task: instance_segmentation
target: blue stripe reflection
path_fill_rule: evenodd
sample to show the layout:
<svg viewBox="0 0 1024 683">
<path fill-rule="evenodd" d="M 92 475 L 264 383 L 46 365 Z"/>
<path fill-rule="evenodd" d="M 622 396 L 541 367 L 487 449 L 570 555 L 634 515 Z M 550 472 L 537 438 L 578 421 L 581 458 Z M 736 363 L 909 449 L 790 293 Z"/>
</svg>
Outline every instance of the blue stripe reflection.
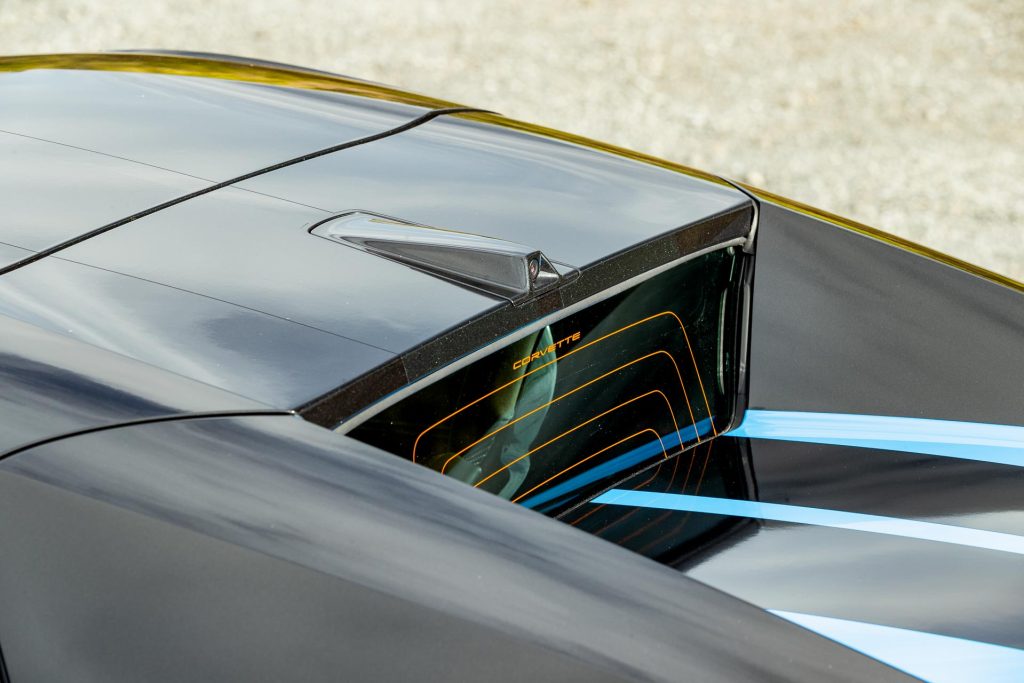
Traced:
<svg viewBox="0 0 1024 683">
<path fill-rule="evenodd" d="M 990 683 L 1016 682 L 1024 679 L 1024 650 L 913 630 L 820 616 L 775 610 L 768 610 L 774 614 L 859 652 L 931 683 L 971 683 L 982 681 Z"/>
<path fill-rule="evenodd" d="M 964 459 L 1014 466 L 1024 466 L 1024 427 L 1016 426 L 901 417 L 761 410 L 747 410 L 742 425 L 728 434 L 731 436 L 828 444 L 907 452 Z"/>
<path fill-rule="evenodd" d="M 619 473 L 656 456 L 662 455 L 662 442 L 669 455 L 680 445 L 679 437 L 674 431 L 663 436 L 660 442 L 656 439 L 608 461 L 582 472 L 578 475 L 567 480 L 521 502 L 521 504 L 530 508 L 536 508 L 554 499 L 580 489 L 594 482 Z M 711 432 L 711 424 L 709 419 L 704 419 L 686 429 L 695 430 L 702 438 Z"/>
<path fill-rule="evenodd" d="M 613 489 L 594 499 L 591 503 L 663 509 L 752 518 L 829 527 L 953 544 L 1024 555 L 1024 537 L 1009 534 L 934 523 L 816 508 L 700 496 Z"/>
</svg>

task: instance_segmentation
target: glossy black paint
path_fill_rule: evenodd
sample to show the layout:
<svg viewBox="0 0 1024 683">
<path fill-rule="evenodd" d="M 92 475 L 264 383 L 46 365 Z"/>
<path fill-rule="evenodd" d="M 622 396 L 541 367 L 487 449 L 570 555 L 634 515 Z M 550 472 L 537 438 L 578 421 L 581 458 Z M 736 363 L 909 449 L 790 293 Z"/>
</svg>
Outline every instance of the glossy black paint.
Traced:
<svg viewBox="0 0 1024 683">
<path fill-rule="evenodd" d="M 1024 647 L 1024 622 L 1016 596 L 1024 594 L 1024 556 L 1004 552 L 856 531 L 696 513 L 587 504 L 562 517 L 567 523 L 674 567 L 703 582 L 762 607 L 899 627 L 1019 648 Z M 1024 471 L 1020 468 L 895 452 L 791 442 L 738 439 L 726 436 L 631 477 L 616 488 L 707 496 L 870 514 L 1022 535 L 1020 498 L 1024 492 Z"/>
<path fill-rule="evenodd" d="M 32 254 L 33 252 L 16 246 L 0 243 L 0 267 L 14 263 Z"/>
<path fill-rule="evenodd" d="M 59 257 L 201 295 L 297 323 L 365 346 L 334 355 L 321 369 L 320 380 L 299 387 L 309 373 L 294 375 L 293 386 L 253 395 L 283 407 L 306 406 L 311 413 L 333 400 L 323 419 L 331 421 L 542 315 L 686 253 L 748 234 L 750 200 L 736 190 L 675 169 L 643 162 L 620 154 L 481 121 L 444 116 L 394 136 L 305 161 L 242 183 L 250 191 L 227 187 L 162 210 L 61 251 Z M 311 199 L 318 204 L 390 213 L 399 218 L 496 237 L 518 235 L 517 240 L 567 264 L 584 266 L 582 275 L 555 297 L 547 296 L 517 307 L 389 261 L 308 235 L 309 227 L 332 214 L 309 205 Z M 341 408 L 324 384 L 333 379 L 337 389 L 353 378 L 373 372 Z M 213 383 L 239 392 L 255 383 L 241 363 L 238 375 Z M 387 357 L 378 352 L 407 355 L 396 371 L 384 370 L 388 383 L 379 381 Z M 282 345 L 280 371 L 292 372 L 294 349 Z M 159 363 L 148 349 L 138 348 L 129 354 Z M 437 201 L 437 196 L 473 197 L 472 201 Z M 210 372 L 188 372 L 188 376 L 210 382 Z M 197 342 L 193 353 L 209 358 L 212 353 Z M 459 186 L 474 178 L 472 194 Z M 382 150 L 366 156 L 360 147 Z M 30 274 L 36 263 L 19 269 Z"/>
<path fill-rule="evenodd" d="M 1024 556 L 934 542 L 886 537 L 860 532 L 798 526 L 769 522 L 742 542 L 702 555 L 688 573 L 717 587 L 763 606 L 891 625 L 1024 649 L 1024 616 L 1020 614 L 1018 597 L 1024 594 Z M 1024 498 L 1024 472 L 1022 468 L 948 458 L 834 446 L 750 440 L 750 458 L 760 500 L 934 522 L 977 529 L 1024 535 L 1021 511 Z M 788 557 L 788 572 L 776 560 Z"/>
<path fill-rule="evenodd" d="M 46 330 L 243 396 L 267 405 L 287 409 L 329 391 L 361 374 L 361 369 L 387 362 L 394 354 L 340 336 L 209 297 L 54 257 L 23 267 L 3 277 L 0 283 L 0 316 L 21 320 Z"/>
<path fill-rule="evenodd" d="M 899 249 L 869 235 L 787 207 L 763 201 L 757 238 L 749 381 L 749 408 L 920 417 L 1005 424 L 1024 424 L 1024 293 L 931 258 Z M 824 615 L 1024 648 L 1024 623 L 1019 608 L 1024 589 L 1024 557 L 1011 553 L 848 530 L 701 514 L 630 508 L 610 509 L 590 504 L 563 516 L 566 522 L 674 567 L 701 581 L 764 608 Z M 618 487 L 743 499 L 931 522 L 1024 536 L 1024 468 L 894 451 L 725 437 L 706 450 L 693 449 L 671 465 L 640 473 Z"/>
<path fill-rule="evenodd" d="M 749 402 L 751 408 L 921 417 L 1004 424 L 1024 424 L 1024 293 L 773 202 L 762 202 L 757 247 L 751 343 Z M 744 532 L 701 552 L 686 566 L 687 574 L 761 606 L 891 625 L 1024 648 L 1019 596 L 1024 595 L 1024 558 L 1008 553 L 840 530 L 768 522 L 747 524 Z M 751 440 L 749 459 L 757 500 L 936 522 L 1023 535 L 1024 470 L 1016 467 L 924 455 L 810 444 Z"/>
<path fill-rule="evenodd" d="M 42 58 L 0 58 L 0 95 L 6 103 L 0 114 L 0 153 L 5 161 L 0 169 L 0 196 L 11 220 L 0 229 L 0 239 L 27 249 L 45 251 L 122 220 L 286 160 L 381 135 L 431 114 L 421 107 L 380 99 L 372 86 L 359 84 L 360 96 L 236 81 L 249 75 L 244 67 L 221 66 L 220 81 L 184 75 L 193 72 L 202 74 L 217 68 L 217 61 L 177 59 L 175 75 L 94 70 L 66 71 Z M 114 55 L 120 68 L 129 68 L 140 58 Z M 292 84 L 287 77 L 270 81 Z"/>
<path fill-rule="evenodd" d="M 1020 606 L 1023 564 L 1018 557 L 1007 554 L 845 530 L 770 522 L 752 523 L 682 567 L 688 576 L 759 606 L 913 629 L 930 633 L 1022 648 Z"/>
<path fill-rule="evenodd" d="M 1024 535 L 1024 519 L 1019 513 L 1024 495 L 1024 468 L 955 458 L 943 458 L 919 454 L 829 445 L 755 439 L 749 441 L 760 500 L 764 501 L 871 514 L 907 519 L 930 520 L 977 529 Z"/>
<path fill-rule="evenodd" d="M 119 71 L 34 68 L 30 61 L 25 70 L 6 71 L 6 60 L 0 60 L 0 130 L 126 160 L 210 182 L 225 180 L 317 149 L 379 133 L 412 120 L 428 110 L 422 107 L 341 93 L 245 82 L 246 70 L 238 67 L 237 80 L 193 76 Z M 55 182 L 50 186 L 70 204 L 86 197 Z M 41 163 L 27 157 L 25 164 Z M 200 67 L 208 62 L 194 60 Z"/>
<path fill-rule="evenodd" d="M 589 147 L 473 119 L 471 114 L 440 117 L 405 133 L 339 154 L 327 156 L 240 183 L 242 187 L 337 213 L 361 209 L 435 227 L 458 230 L 516 242 L 538 250 L 555 261 L 583 267 L 665 233 L 707 217 L 749 205 L 749 199 L 731 187 Z"/>
<path fill-rule="evenodd" d="M 546 680 L 905 680 L 887 668 L 689 580 L 672 571 L 541 516 L 290 416 L 179 421 L 106 431 L 41 446 L 0 463 L 0 532 L 4 548 L 15 548 L 14 559 L 0 564 L 0 590 L 7 608 L 0 615 L 0 631 L 14 680 L 58 677 L 72 665 L 88 679 L 179 679 L 185 661 L 193 678 L 335 680 L 340 672 L 353 680 L 523 680 L 524 675 Z M 78 634 L 103 615 L 102 644 Z"/>
<path fill-rule="evenodd" d="M 4 207 L 5 219 L 0 228 L 0 240 L 27 250 L 38 251 L 92 229 L 143 210 L 172 198 L 198 190 L 209 183 L 205 180 L 106 155 L 32 138 L 0 132 L 0 204 Z"/>
<path fill-rule="evenodd" d="M 1024 424 L 1024 297 L 1019 291 L 770 202 L 762 202 L 757 248 L 751 342 L 749 406 L 753 408 L 905 416 L 1018 425 Z"/>
<path fill-rule="evenodd" d="M 357 678 L 675 680 L 685 671 L 700 679 L 883 680 L 896 674 L 632 554 L 291 417 L 179 421 L 197 413 L 261 412 L 302 405 L 305 417 L 325 424 L 548 313 L 697 249 L 747 235 L 752 202 L 738 191 L 699 173 L 500 117 L 443 117 L 388 138 L 337 152 L 166 208 L 0 277 L 0 453 L 56 439 L 0 463 L 0 547 L 20 549 L 0 562 L 0 643 L 16 678 L 59 678 L 69 669 L 96 680 L 180 679 L 182 662 L 214 679 Z M 447 103 L 332 75 L 196 57 L 95 56 L 0 58 L 0 131 L 0 149 L 18 164 L 0 164 L 0 265 L 192 190 L 405 121 Z M 1024 297 L 1016 290 L 912 253 L 783 202 L 762 196 L 751 331 L 749 405 L 756 408 L 866 413 L 1024 424 Z M 607 510 L 578 525 L 762 607 L 843 617 L 1022 647 L 1020 558 L 1003 553 L 831 529 L 651 511 Z M 1021 474 L 1012 468 L 906 454 L 722 438 L 706 454 L 696 451 L 630 484 L 675 487 L 686 463 L 685 491 L 720 463 L 728 476 L 703 493 L 960 524 L 1019 534 Z M 514 240 L 582 269 L 572 285 L 518 308 L 408 268 L 308 235 L 310 225 L 351 208 Z M 109 430 L 125 421 L 171 421 Z"/>
<path fill-rule="evenodd" d="M 388 260 L 311 235 L 308 228 L 330 215 L 317 209 L 229 187 L 185 202 L 84 242 L 62 252 L 64 258 L 207 296 L 305 325 L 389 352 L 403 351 L 497 305 L 499 301 Z"/>
<path fill-rule="evenodd" d="M 267 405 L 174 374 L 102 349 L 95 348 L 16 320 L 0 316 L 0 426 L 0 457 L 18 448 L 70 433 L 110 426 L 130 421 L 157 419 L 200 413 L 249 412 L 270 411 Z"/>
<path fill-rule="evenodd" d="M 0 475 L 5 519 L 19 524 L 3 528 L 5 547 L 22 550 L 0 573 L 24 586 L 33 603 L 6 596 L 5 620 L 13 620 L 3 634 L 11 652 L 11 670 L 15 681 L 157 681 L 204 680 L 217 681 L 452 680 L 518 680 L 523 673 L 542 680 L 617 681 L 628 680 L 599 667 L 419 605 L 245 549 L 26 480 Z M 51 617 L 35 616 L 44 607 Z M 46 642 L 31 637 L 33 633 L 45 635 Z M 73 565 L 71 575 L 61 569 Z"/>
<path fill-rule="evenodd" d="M 557 291 L 518 307 L 393 262 L 312 236 L 305 228 L 322 214 L 312 209 L 239 190 L 222 190 L 160 212 L 111 235 L 94 238 L 62 253 L 94 265 L 51 257 L 12 271 L 0 279 L 0 313 L 60 334 L 283 409 L 306 406 L 311 418 L 330 425 L 371 401 L 547 313 L 698 248 L 747 234 L 751 214 L 745 210 L 696 225 L 590 268 Z M 400 367 L 381 377 L 391 361 Z M 230 268 L 225 268 L 224 253 L 232 253 Z M 179 256 L 171 262 L 161 256 L 176 252 Z M 124 249 L 102 247 L 110 240 Z M 187 242 L 204 248 L 182 249 Z M 399 356 L 390 349 L 408 350 Z"/>
</svg>

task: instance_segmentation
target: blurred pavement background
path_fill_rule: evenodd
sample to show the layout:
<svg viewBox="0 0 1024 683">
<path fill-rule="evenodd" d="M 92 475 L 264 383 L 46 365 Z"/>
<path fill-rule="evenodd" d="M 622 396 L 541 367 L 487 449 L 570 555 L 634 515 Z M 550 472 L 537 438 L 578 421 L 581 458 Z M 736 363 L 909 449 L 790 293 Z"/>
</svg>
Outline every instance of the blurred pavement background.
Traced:
<svg viewBox="0 0 1024 683">
<path fill-rule="evenodd" d="M 847 3 L 795 0 L 751 2 L 619 2 L 612 0 L 376 0 L 357 2 L 334 0 L 0 0 L 0 53 L 13 54 L 141 48 L 184 49 L 230 53 L 298 64 L 375 80 L 615 143 L 747 182 L 906 237 L 1024 281 L 1024 1 L 862 0 Z"/>
</svg>

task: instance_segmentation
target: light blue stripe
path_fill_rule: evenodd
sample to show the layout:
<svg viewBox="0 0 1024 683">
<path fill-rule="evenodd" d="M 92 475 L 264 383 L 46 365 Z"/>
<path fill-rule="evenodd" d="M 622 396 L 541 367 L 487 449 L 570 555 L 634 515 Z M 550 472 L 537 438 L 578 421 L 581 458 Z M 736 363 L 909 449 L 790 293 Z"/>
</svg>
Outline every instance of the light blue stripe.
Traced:
<svg viewBox="0 0 1024 683">
<path fill-rule="evenodd" d="M 679 437 L 674 431 L 663 436 L 661 440 L 656 439 L 608 461 L 584 471 L 578 475 L 525 500 L 520 504 L 533 509 L 569 492 L 575 491 L 598 480 L 611 476 L 662 453 L 662 443 L 667 452 L 671 453 L 680 444 Z M 711 432 L 711 423 L 709 419 L 704 419 L 687 428 L 694 429 L 702 437 Z"/>
<path fill-rule="evenodd" d="M 902 417 L 760 410 L 747 410 L 742 425 L 728 434 L 732 436 L 829 444 L 907 452 L 965 459 L 1024 467 L 1024 427 L 1004 425 Z"/>
<path fill-rule="evenodd" d="M 532 508 L 574 491 L 598 480 L 618 473 L 656 456 L 662 457 L 662 443 L 655 439 L 624 454 L 590 469 L 560 484 L 554 486 L 525 500 L 521 504 L 527 507 Z M 674 433 L 665 437 L 665 449 L 675 448 L 678 444 L 678 438 Z"/>
<path fill-rule="evenodd" d="M 595 504 L 609 504 L 763 519 L 852 530 L 954 544 L 1024 555 L 1024 537 L 1009 534 L 934 523 L 816 508 L 750 501 L 688 495 L 613 489 L 592 500 Z"/>
<path fill-rule="evenodd" d="M 913 630 L 778 610 L 768 610 L 774 614 L 859 652 L 931 683 L 973 683 L 981 681 L 988 683 L 1018 682 L 1024 680 L 1024 650 Z"/>
</svg>

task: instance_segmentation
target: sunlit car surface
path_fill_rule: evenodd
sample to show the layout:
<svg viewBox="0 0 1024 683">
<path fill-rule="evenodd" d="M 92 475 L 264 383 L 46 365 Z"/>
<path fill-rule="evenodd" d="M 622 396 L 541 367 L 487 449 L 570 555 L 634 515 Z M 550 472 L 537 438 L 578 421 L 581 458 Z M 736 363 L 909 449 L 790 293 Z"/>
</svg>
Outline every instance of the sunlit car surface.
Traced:
<svg viewBox="0 0 1024 683">
<path fill-rule="evenodd" d="M 1024 666 L 1024 285 L 866 227 L 700 171 L 475 109 L 335 74 L 217 55 L 121 53 L 0 58 L 0 669 L 7 681 L 319 680 L 564 681 L 791 680 L 1019 680 Z"/>
</svg>

